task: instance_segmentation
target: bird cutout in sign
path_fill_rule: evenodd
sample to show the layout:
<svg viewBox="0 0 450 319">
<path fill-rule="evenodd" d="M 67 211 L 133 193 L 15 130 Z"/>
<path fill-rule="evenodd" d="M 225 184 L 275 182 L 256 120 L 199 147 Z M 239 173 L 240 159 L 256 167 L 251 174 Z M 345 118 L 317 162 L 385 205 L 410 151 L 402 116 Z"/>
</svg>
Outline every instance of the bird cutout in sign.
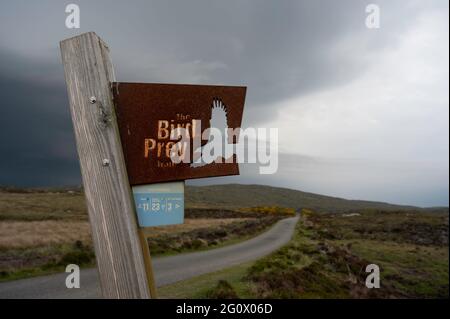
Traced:
<svg viewBox="0 0 450 319">
<path fill-rule="evenodd" d="M 235 154 L 233 148 L 228 147 L 224 144 L 228 142 L 228 112 L 227 107 L 221 100 L 216 98 L 212 101 L 210 124 L 210 133 L 206 144 L 203 145 L 194 150 L 193 155 L 193 161 L 189 166 L 193 168 L 201 167 L 216 162 L 219 158 L 223 157 L 225 161 Z M 207 149 L 221 149 L 222 151 L 221 155 L 209 162 L 204 161 L 201 155 Z"/>
</svg>

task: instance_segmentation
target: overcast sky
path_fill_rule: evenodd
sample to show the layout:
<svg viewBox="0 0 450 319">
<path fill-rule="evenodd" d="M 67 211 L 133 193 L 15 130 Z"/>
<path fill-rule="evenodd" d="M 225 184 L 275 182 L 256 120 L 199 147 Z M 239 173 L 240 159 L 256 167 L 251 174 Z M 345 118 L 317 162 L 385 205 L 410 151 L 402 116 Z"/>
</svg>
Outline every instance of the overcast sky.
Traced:
<svg viewBox="0 0 450 319">
<path fill-rule="evenodd" d="M 0 9 L 0 184 L 24 186 L 78 185 L 81 181 L 58 43 L 62 39 L 93 30 L 109 44 L 118 81 L 244 85 L 248 87 L 243 127 L 279 127 L 280 167 L 276 175 L 259 175 L 254 167 L 243 164 L 240 177 L 214 178 L 195 182 L 200 184 L 232 182 L 270 184 L 341 197 L 426 206 L 448 205 L 449 199 L 449 17 L 447 0 L 429 1 L 362 1 L 259 1 L 166 1 L 71 1 L 81 8 L 81 29 L 65 28 L 65 7 L 70 1 L 2 1 Z M 381 10 L 380 29 L 369 29 L 365 26 L 366 4 L 377 3 Z"/>
</svg>

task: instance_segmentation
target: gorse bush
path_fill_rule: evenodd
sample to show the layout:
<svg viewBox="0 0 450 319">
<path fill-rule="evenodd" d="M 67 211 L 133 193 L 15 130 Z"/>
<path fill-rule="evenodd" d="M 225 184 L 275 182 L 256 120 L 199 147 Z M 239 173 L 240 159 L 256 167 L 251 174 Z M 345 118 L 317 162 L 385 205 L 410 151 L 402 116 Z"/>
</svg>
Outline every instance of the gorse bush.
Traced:
<svg viewBox="0 0 450 319">
<path fill-rule="evenodd" d="M 284 215 L 295 215 L 296 211 L 294 208 L 290 208 L 275 206 L 260 206 L 256 207 L 252 207 L 244 210 L 251 212 L 261 213 L 265 214 Z"/>
</svg>

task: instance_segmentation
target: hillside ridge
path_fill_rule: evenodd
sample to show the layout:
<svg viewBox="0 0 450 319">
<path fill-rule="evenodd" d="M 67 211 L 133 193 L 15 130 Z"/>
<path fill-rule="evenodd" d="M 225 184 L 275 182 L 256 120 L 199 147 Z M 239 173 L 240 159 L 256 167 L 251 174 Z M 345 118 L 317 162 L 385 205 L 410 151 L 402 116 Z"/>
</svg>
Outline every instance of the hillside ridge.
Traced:
<svg viewBox="0 0 450 319">
<path fill-rule="evenodd" d="M 354 199 L 348 199 L 318 194 L 287 188 L 255 184 L 216 184 L 218 185 L 197 186 L 187 185 L 185 190 L 186 202 L 188 206 L 195 207 L 207 206 L 228 207 L 232 208 L 237 207 L 272 206 L 280 206 L 298 208 L 307 208 L 319 211 L 342 212 L 363 209 L 398 210 L 444 210 L 448 211 L 448 207 L 435 207 L 425 208 L 408 205 L 402 205 L 383 202 Z"/>
</svg>

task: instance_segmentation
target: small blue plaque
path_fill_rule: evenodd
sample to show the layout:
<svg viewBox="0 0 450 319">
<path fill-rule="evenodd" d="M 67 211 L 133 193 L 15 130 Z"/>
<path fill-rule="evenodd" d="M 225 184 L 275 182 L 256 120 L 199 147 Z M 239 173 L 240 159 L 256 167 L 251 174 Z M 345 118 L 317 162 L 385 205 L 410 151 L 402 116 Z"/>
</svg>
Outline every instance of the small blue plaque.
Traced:
<svg viewBox="0 0 450 319">
<path fill-rule="evenodd" d="M 146 227 L 167 225 L 174 224 L 182 224 L 184 221 L 184 182 L 172 182 L 170 183 L 164 183 L 135 186 L 132 188 L 140 227 Z"/>
</svg>

